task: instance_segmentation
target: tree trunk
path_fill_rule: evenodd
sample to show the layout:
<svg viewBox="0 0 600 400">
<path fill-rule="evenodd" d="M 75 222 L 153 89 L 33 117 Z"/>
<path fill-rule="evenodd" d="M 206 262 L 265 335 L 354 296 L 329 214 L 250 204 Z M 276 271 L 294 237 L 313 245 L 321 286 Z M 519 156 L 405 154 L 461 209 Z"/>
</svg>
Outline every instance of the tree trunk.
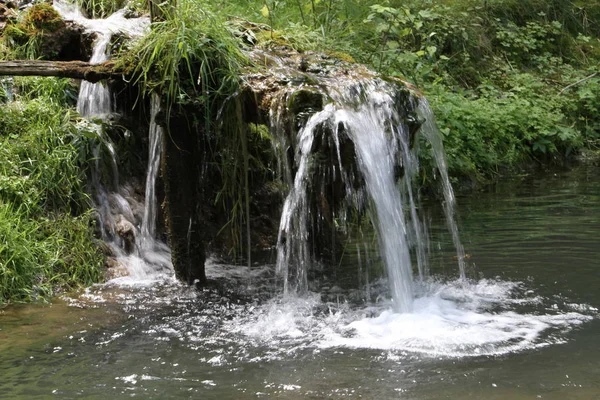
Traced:
<svg viewBox="0 0 600 400">
<path fill-rule="evenodd" d="M 55 61 L 33 60 L 15 60 L 13 61 L 0 61 L 0 76 L 49 76 L 82 79 L 94 83 L 107 78 L 116 77 L 121 77 L 121 75 L 113 71 L 114 63 L 108 62 L 100 64 L 91 64 L 87 62 L 77 61 Z"/>
</svg>

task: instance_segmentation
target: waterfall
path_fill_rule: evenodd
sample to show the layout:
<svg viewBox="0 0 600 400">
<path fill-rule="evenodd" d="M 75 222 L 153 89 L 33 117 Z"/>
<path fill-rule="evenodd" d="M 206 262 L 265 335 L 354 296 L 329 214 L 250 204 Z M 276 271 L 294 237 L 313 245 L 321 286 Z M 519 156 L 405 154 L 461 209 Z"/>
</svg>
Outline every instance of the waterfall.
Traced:
<svg viewBox="0 0 600 400">
<path fill-rule="evenodd" d="M 294 178 L 292 187 L 284 203 L 280 224 L 277 247 L 278 252 L 277 261 L 277 272 L 283 276 L 286 293 L 290 291 L 290 283 L 293 284 L 293 290 L 306 291 L 308 283 L 307 278 L 307 273 L 311 260 L 308 243 L 308 227 L 309 221 L 308 216 L 309 212 L 306 186 L 310 178 L 310 158 L 313 141 L 320 125 L 330 120 L 333 110 L 331 106 L 327 106 L 324 110 L 313 115 L 298 134 L 298 147 L 299 151 L 296 157 L 298 161 L 298 169 Z M 292 268 L 295 273 L 290 282 L 290 272 Z M 285 175 L 291 175 L 291 171 Z M 290 171 L 290 167 L 285 170 Z"/>
<path fill-rule="evenodd" d="M 308 268 L 313 262 L 310 255 L 309 240 L 310 201 L 307 188 L 311 185 L 314 166 L 313 143 L 318 135 L 333 134 L 341 176 L 345 183 L 348 207 L 365 208 L 372 204 L 371 219 L 378 237 L 380 250 L 388 275 L 390 291 L 395 312 L 408 312 L 412 310 L 413 294 L 413 277 L 411 257 L 411 245 L 416 248 L 418 268 L 422 277 L 427 269 L 424 253 L 425 244 L 424 231 L 418 218 L 411 178 L 417 173 L 418 163 L 409 146 L 408 128 L 404 123 L 393 97 L 395 87 L 378 80 L 338 85 L 328 92 L 331 100 L 322 110 L 312 115 L 297 134 L 295 164 L 297 168 L 290 191 L 284 204 L 279 230 L 277 268 L 284 278 L 286 291 L 306 291 Z M 353 142 L 358 170 L 364 181 L 364 188 L 354 189 L 348 172 L 342 170 L 341 147 L 341 138 L 346 138 Z M 396 172 L 400 166 L 404 170 L 404 177 L 397 182 Z M 362 195 L 361 190 L 366 190 L 367 196 Z"/>
<path fill-rule="evenodd" d="M 145 185 L 145 196 L 141 197 L 130 183 L 121 185 L 119 181 L 118 162 L 115 147 L 101 125 L 90 123 L 97 134 L 98 140 L 97 145 L 93 150 L 95 161 L 92 169 L 91 186 L 101 235 L 111 254 L 109 258 L 117 277 L 126 275 L 135 281 L 171 278 L 173 274 L 170 251 L 167 245 L 156 238 L 157 203 L 155 188 L 159 170 L 163 131 L 156 123 L 156 116 L 159 111 L 159 100 L 156 95 L 151 100 L 151 117 L 149 131 L 149 149 L 147 173 Z M 53 5 L 64 18 L 72 20 L 83 26 L 89 34 L 96 34 L 90 63 L 101 63 L 109 59 L 111 39 L 115 33 L 125 34 L 132 38 L 141 36 L 146 30 L 149 24 L 148 18 L 125 18 L 125 10 L 120 10 L 105 19 L 88 19 L 83 16 L 77 5 L 58 1 Z M 76 108 L 83 117 L 105 117 L 113 111 L 111 94 L 106 83 L 96 83 L 82 82 Z M 110 170 L 111 178 L 108 184 L 102 180 L 106 169 Z"/>
<path fill-rule="evenodd" d="M 108 86 L 105 82 L 91 83 L 87 81 L 82 81 L 77 102 L 77 111 L 84 117 L 101 117 L 110 114 L 112 110 L 111 103 L 111 94 Z M 98 33 L 93 45 L 93 53 L 89 63 L 94 64 L 98 64 L 108 60 L 108 49 L 112 35 L 104 33 Z"/>
<path fill-rule="evenodd" d="M 339 110 L 335 127 L 342 126 L 353 142 L 355 146 L 359 168 L 365 180 L 366 189 L 374 205 L 375 211 L 374 225 L 377 232 L 381 252 L 387 271 L 394 310 L 398 312 L 412 312 L 413 289 L 412 284 L 413 275 L 407 236 L 408 232 L 403 210 L 404 205 L 395 181 L 394 172 L 399 151 L 398 146 L 398 139 L 407 135 L 406 129 L 401 125 L 394 111 L 391 97 L 375 88 L 366 86 L 366 100 L 357 110 L 347 109 Z M 403 164 L 406 169 L 410 164 Z"/>
<path fill-rule="evenodd" d="M 110 47 L 109 46 L 114 33 L 121 33 L 127 35 L 132 38 L 139 37 L 144 34 L 149 25 L 148 17 L 134 18 L 126 18 L 124 9 L 114 13 L 106 19 L 89 19 L 84 16 L 77 4 L 63 1 L 55 1 L 53 6 L 61 15 L 64 19 L 73 21 L 83 26 L 88 33 L 96 35 L 93 46 L 90 63 L 97 64 L 109 60 Z M 111 92 L 105 82 L 93 83 L 82 81 L 77 104 L 77 111 L 84 117 L 104 117 L 112 112 Z"/>
<path fill-rule="evenodd" d="M 443 206 L 449 231 L 456 250 L 460 277 L 462 281 L 466 281 L 466 268 L 464 247 L 461 242 L 457 224 L 455 218 L 455 212 L 456 202 L 452 186 L 449 179 L 445 154 L 442 141 L 442 136 L 437 126 L 433 112 L 429 104 L 425 98 L 422 98 L 418 107 L 418 111 L 424 121 L 421 131 L 431 145 L 433 157 L 440 175 L 444 199 Z"/>
<path fill-rule="evenodd" d="M 163 138 L 163 130 L 156 122 L 156 117 L 160 109 L 160 99 L 158 95 L 153 94 L 151 100 L 151 117 L 149 131 L 149 153 L 145 192 L 145 201 L 144 212 L 139 239 L 139 244 L 141 248 L 146 250 L 151 249 L 155 238 L 157 211 L 157 201 L 155 192 L 156 182 L 159 170 Z"/>
<path fill-rule="evenodd" d="M 129 184 L 119 185 L 118 166 L 114 145 L 102 130 L 100 125 L 94 125 L 97 129 L 98 143 L 93 151 L 95 160 L 92 170 L 91 186 L 102 239 L 110 250 L 113 261 L 118 267 L 117 276 L 127 276 L 135 281 L 141 281 L 171 278 L 173 274 L 170 251 L 167 245 L 156 238 L 156 223 L 158 212 L 156 193 L 155 188 L 159 170 L 163 136 L 162 130 L 156 123 L 156 115 L 160 111 L 158 96 L 151 98 L 151 117 L 149 131 L 149 148 L 147 172 L 145 184 L 145 197 L 140 197 L 134 187 Z M 109 164 L 112 175 L 108 185 L 103 182 L 103 171 L 107 169 L 103 164 Z"/>
</svg>

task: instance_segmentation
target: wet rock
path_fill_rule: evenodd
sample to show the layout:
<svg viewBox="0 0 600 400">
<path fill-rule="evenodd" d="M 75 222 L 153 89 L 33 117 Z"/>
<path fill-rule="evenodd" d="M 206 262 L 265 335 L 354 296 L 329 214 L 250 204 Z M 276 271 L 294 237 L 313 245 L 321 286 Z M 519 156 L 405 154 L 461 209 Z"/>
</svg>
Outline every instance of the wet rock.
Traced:
<svg viewBox="0 0 600 400">
<path fill-rule="evenodd" d="M 96 243 L 98 247 L 105 256 L 110 257 L 115 257 L 116 255 L 114 249 L 107 243 L 99 239 Z"/>
<path fill-rule="evenodd" d="M 116 231 L 119 236 L 123 239 L 123 247 L 128 255 L 133 251 L 135 247 L 135 243 L 136 229 L 134 225 L 120 214 L 117 221 L 116 226 Z"/>
<path fill-rule="evenodd" d="M 105 279 L 110 280 L 121 277 L 128 276 L 129 273 L 126 267 L 122 264 L 114 257 L 108 257 L 105 262 L 105 266 L 107 267 L 105 274 Z"/>
</svg>

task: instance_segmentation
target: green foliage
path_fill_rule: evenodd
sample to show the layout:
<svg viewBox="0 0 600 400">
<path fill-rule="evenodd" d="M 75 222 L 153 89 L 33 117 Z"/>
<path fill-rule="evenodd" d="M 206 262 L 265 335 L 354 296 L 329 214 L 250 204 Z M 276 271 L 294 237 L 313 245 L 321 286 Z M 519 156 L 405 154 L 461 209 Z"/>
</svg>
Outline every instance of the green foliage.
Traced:
<svg viewBox="0 0 600 400">
<path fill-rule="evenodd" d="M 575 117 L 575 127 L 582 133 L 584 138 L 591 144 L 597 146 L 600 140 L 600 106 L 600 77 L 597 71 L 587 76 L 585 80 L 570 90 L 569 102 L 565 106 L 565 111 Z"/>
<path fill-rule="evenodd" d="M 66 215 L 49 218 L 33 219 L 27 216 L 28 212 L 9 204 L 0 201 L 0 304 L 7 302 L 21 302 L 47 299 L 56 293 L 56 288 L 65 289 L 83 284 L 88 285 L 100 279 L 101 256 L 96 247 L 92 245 L 88 225 L 90 219 L 88 214 L 78 217 Z"/>
<path fill-rule="evenodd" d="M 239 70 L 243 60 L 237 41 L 218 19 L 206 9 L 204 2 L 197 0 L 181 0 L 172 8 L 163 2 L 162 14 L 165 20 L 153 23 L 151 32 L 141 40 L 121 58 L 119 65 L 123 68 L 132 72 L 135 82 L 140 83 L 147 92 L 160 92 L 169 108 L 175 104 L 198 104 L 210 112 L 213 99 L 230 95 L 237 89 Z"/>
<path fill-rule="evenodd" d="M 126 1 L 124 0 L 77 0 L 77 3 L 89 18 L 105 18 L 109 16 L 116 11 L 120 9 L 125 5 Z"/>
<path fill-rule="evenodd" d="M 543 162 L 559 162 L 582 146 L 596 146 L 598 138 L 598 76 L 576 83 L 594 73 L 600 63 L 600 2 L 589 0 L 490 0 L 483 2 L 476 0 L 393 0 L 371 1 L 237 0 L 217 12 L 239 15 L 270 25 L 274 31 L 268 32 L 267 44 L 292 46 L 301 51 L 312 49 L 343 53 L 384 73 L 412 81 L 428 96 L 445 133 L 450 166 L 454 175 L 472 175 L 483 178 L 532 160 Z"/>
<path fill-rule="evenodd" d="M 480 178 L 484 176 L 531 159 L 545 160 L 568 155 L 575 148 L 582 145 L 581 135 L 571 126 L 565 123 L 561 110 L 564 105 L 559 101 L 540 101 L 531 96 L 522 95 L 517 91 L 509 92 L 503 97 L 497 97 L 491 93 L 483 97 L 470 99 L 460 94 L 443 91 L 430 95 L 430 100 L 434 106 L 440 128 L 444 136 L 450 171 L 454 175 L 468 175 Z"/>
<path fill-rule="evenodd" d="M 75 113 L 68 108 L 72 103 L 73 89 L 67 79 L 43 78 L 14 78 L 15 100 L 7 102 L 0 107 L 0 302 L 30 301 L 51 296 L 56 288 L 66 288 L 99 280 L 102 257 L 94 244 L 90 224 L 90 208 L 88 198 L 85 194 L 85 159 L 86 132 L 74 121 Z"/>
</svg>

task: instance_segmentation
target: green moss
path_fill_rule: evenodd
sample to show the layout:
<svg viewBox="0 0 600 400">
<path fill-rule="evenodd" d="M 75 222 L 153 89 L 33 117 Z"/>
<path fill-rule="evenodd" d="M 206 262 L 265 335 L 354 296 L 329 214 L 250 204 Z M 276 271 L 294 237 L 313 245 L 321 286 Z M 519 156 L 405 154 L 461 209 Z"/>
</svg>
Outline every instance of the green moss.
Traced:
<svg viewBox="0 0 600 400">
<path fill-rule="evenodd" d="M 43 57 L 48 58 L 52 58 L 56 43 L 51 46 L 52 38 L 60 38 L 65 29 L 66 25 L 63 19 L 51 5 L 46 3 L 38 3 L 29 8 L 17 23 L 9 23 L 5 28 L 3 36 L 1 36 L 2 46 L 6 49 L 2 58 L 16 58 L 35 59 Z M 61 42 L 60 39 L 53 42 Z"/>
<path fill-rule="evenodd" d="M 22 25 L 32 30 L 51 32 L 55 32 L 64 27 L 65 23 L 59 13 L 48 3 L 38 3 L 30 7 L 22 21 Z"/>
</svg>

